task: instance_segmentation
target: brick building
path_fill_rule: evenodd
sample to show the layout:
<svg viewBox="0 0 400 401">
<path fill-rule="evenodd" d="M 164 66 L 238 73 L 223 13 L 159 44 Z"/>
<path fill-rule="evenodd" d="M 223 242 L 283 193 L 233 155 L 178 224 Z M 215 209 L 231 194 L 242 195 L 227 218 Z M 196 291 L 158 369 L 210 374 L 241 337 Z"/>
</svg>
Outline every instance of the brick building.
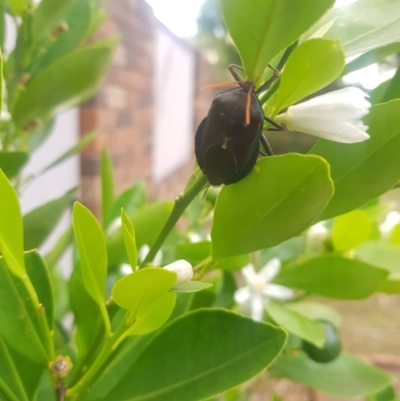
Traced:
<svg viewBox="0 0 400 401">
<path fill-rule="evenodd" d="M 200 92 L 200 88 L 210 82 L 210 66 L 200 55 L 183 40 L 175 36 L 154 17 L 152 9 L 144 0 L 108 0 L 107 5 L 110 17 L 100 30 L 97 36 L 102 37 L 118 34 L 120 38 L 120 44 L 115 53 L 111 67 L 100 90 L 93 98 L 80 108 L 80 135 L 96 128 L 101 132 L 89 147 L 85 149 L 81 156 L 81 194 L 83 203 L 98 213 L 100 189 L 100 153 L 104 143 L 110 152 L 115 173 L 116 192 L 120 192 L 136 181 L 144 179 L 147 184 L 149 194 L 161 199 L 174 197 L 181 191 L 193 168 L 193 139 L 197 127 L 208 111 L 212 98 L 212 93 Z"/>
</svg>

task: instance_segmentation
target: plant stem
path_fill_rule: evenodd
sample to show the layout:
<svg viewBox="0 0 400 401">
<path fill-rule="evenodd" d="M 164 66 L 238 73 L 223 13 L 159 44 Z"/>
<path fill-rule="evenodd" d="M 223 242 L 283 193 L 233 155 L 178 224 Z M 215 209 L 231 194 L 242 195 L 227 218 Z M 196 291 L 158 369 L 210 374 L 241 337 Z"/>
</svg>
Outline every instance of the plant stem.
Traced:
<svg viewBox="0 0 400 401">
<path fill-rule="evenodd" d="M 139 268 L 143 267 L 153 260 L 159 250 L 170 232 L 178 221 L 188 206 L 196 196 L 203 188 L 207 183 L 207 177 L 203 174 L 196 179 L 186 192 L 182 193 L 176 198 L 174 206 L 172 211 L 167 221 L 149 252 L 145 258 L 140 265 Z"/>
</svg>

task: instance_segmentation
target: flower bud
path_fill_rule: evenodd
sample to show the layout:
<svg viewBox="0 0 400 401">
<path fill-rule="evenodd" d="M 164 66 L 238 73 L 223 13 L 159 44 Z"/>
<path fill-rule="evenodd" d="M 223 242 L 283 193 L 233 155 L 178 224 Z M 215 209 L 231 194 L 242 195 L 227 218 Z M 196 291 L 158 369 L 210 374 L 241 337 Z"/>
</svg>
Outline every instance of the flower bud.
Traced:
<svg viewBox="0 0 400 401">
<path fill-rule="evenodd" d="M 177 274 L 177 280 L 175 284 L 176 285 L 189 281 L 193 278 L 193 272 L 192 265 L 186 261 L 184 260 L 178 260 L 168 265 L 164 266 L 164 269 L 174 272 Z"/>
</svg>

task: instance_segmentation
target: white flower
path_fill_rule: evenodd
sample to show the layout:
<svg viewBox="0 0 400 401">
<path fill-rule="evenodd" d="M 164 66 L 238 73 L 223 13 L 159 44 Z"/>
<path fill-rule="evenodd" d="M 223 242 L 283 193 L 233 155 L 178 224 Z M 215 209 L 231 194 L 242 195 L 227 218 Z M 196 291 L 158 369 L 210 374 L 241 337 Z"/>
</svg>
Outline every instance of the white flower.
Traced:
<svg viewBox="0 0 400 401">
<path fill-rule="evenodd" d="M 312 243 L 320 243 L 324 241 L 328 238 L 329 234 L 329 230 L 326 228 L 324 223 L 322 221 L 311 226 L 307 231 L 306 235 L 308 240 Z"/>
<path fill-rule="evenodd" d="M 262 320 L 264 311 L 264 306 L 269 298 L 273 298 L 283 300 L 292 298 L 294 294 L 293 290 L 283 286 L 271 283 L 270 282 L 279 272 L 281 265 L 279 258 L 275 258 L 270 261 L 258 272 L 257 272 L 252 264 L 248 264 L 242 269 L 242 273 L 246 282 L 247 286 L 241 288 L 236 291 L 234 295 L 235 302 L 245 307 L 249 304 L 252 318 L 256 320 Z"/>
<path fill-rule="evenodd" d="M 178 285 L 191 280 L 193 277 L 193 272 L 192 265 L 188 262 L 184 260 L 178 260 L 168 265 L 164 266 L 164 269 L 174 272 L 177 274 L 177 280 L 175 284 L 176 285 Z"/>
<path fill-rule="evenodd" d="M 386 216 L 385 220 L 379 227 L 382 234 L 387 236 L 393 229 L 396 225 L 400 223 L 400 214 L 396 211 L 390 211 Z"/>
<path fill-rule="evenodd" d="M 303 132 L 333 141 L 345 143 L 352 143 L 364 141 L 370 137 L 366 132 L 368 128 L 361 120 L 368 112 L 371 104 L 365 99 L 368 95 L 360 89 L 352 87 L 348 87 L 321 95 L 299 104 L 291 106 L 287 109 L 286 113 L 277 117 L 277 121 L 280 121 L 286 124 L 288 130 Z"/>
</svg>

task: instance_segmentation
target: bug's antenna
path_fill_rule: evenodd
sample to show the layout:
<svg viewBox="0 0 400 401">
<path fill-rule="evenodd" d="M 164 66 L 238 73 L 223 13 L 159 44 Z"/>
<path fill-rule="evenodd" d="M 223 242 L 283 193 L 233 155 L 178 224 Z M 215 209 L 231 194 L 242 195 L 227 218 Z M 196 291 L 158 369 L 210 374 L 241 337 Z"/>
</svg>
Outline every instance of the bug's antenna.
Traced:
<svg viewBox="0 0 400 401">
<path fill-rule="evenodd" d="M 247 93 L 246 105 L 245 114 L 245 123 L 248 125 L 250 125 L 250 114 L 251 102 L 251 98 L 254 87 L 254 83 L 252 84 L 251 84 Z"/>
</svg>

